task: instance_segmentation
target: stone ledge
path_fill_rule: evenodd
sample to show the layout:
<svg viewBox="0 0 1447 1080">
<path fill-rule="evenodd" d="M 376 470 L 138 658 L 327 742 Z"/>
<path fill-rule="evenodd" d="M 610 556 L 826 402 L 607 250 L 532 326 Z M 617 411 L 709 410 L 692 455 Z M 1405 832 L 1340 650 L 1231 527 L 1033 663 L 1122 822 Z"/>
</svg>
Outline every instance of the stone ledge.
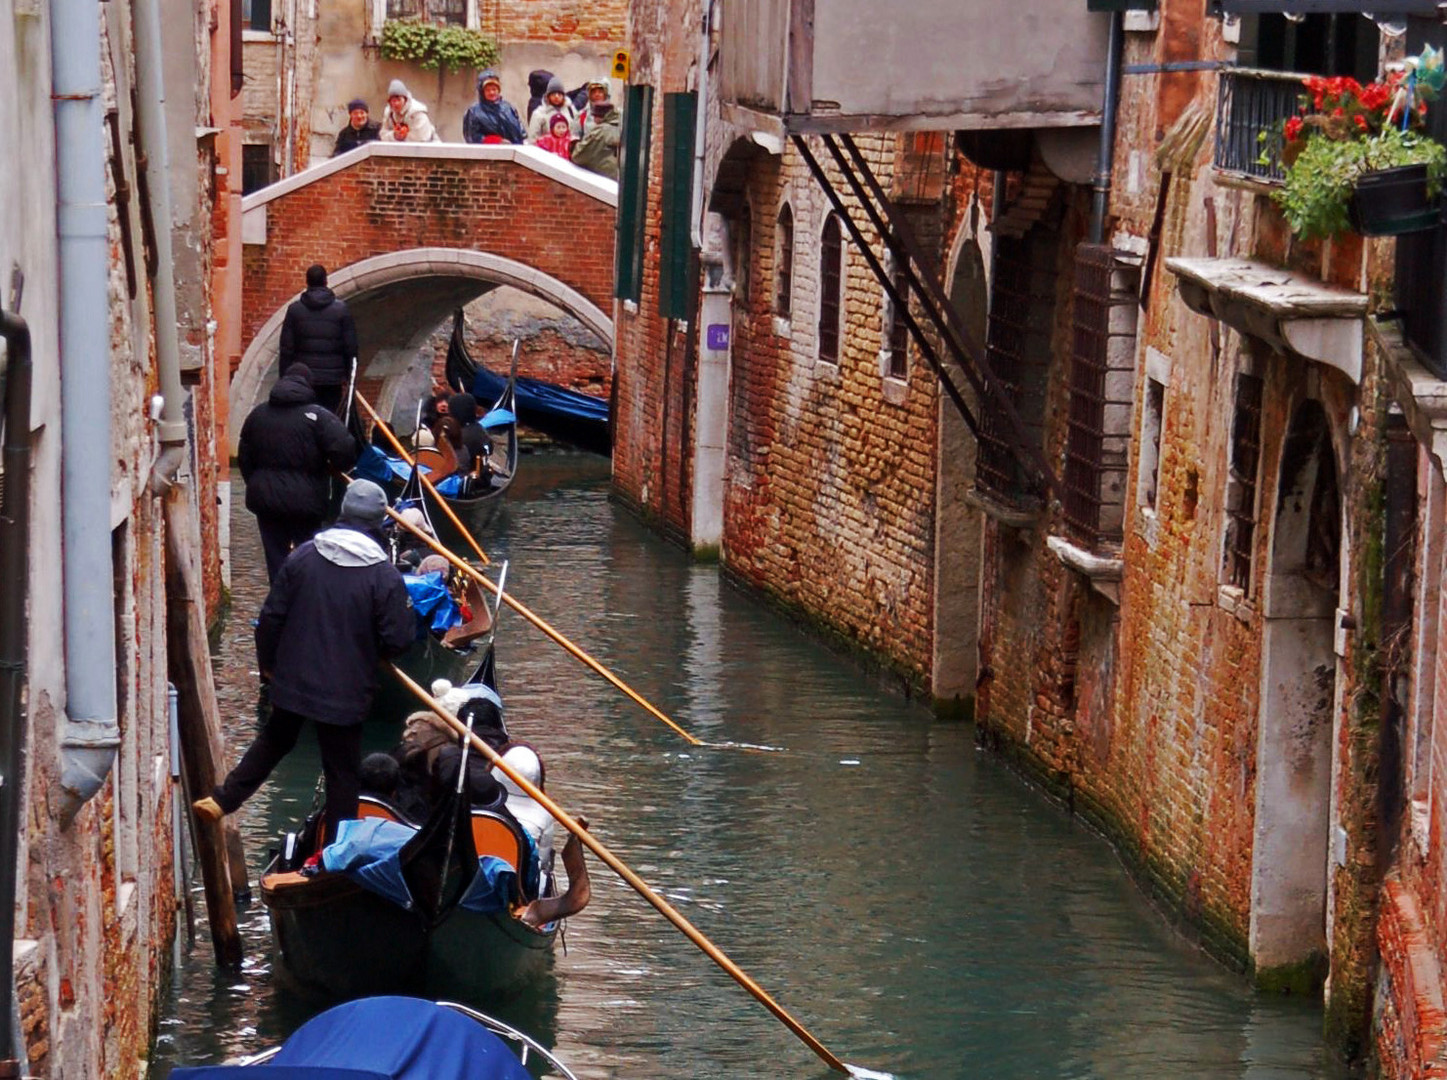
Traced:
<svg viewBox="0 0 1447 1080">
<path fill-rule="evenodd" d="M 987 516 L 1004 526 L 1019 530 L 1031 529 L 1037 525 L 1042 514 L 1041 508 L 1021 507 L 1004 501 L 994 494 L 979 487 L 972 487 L 964 496 L 965 504 L 979 510 Z"/>
<path fill-rule="evenodd" d="M 1118 556 L 1103 555 L 1080 547 L 1063 537 L 1053 535 L 1047 537 L 1046 542 L 1048 548 L 1064 566 L 1088 578 L 1094 589 L 1118 607 L 1120 602 L 1119 588 L 1124 566 L 1123 559 Z"/>
<path fill-rule="evenodd" d="M 1348 376 L 1354 384 L 1360 384 L 1363 353 L 1363 325 L 1369 301 L 1365 295 L 1323 283 L 1308 276 L 1243 258 L 1168 258 L 1165 266 L 1177 276 L 1181 298 L 1193 311 L 1222 322 L 1241 333 L 1261 340 L 1281 352 L 1334 367 Z"/>
<path fill-rule="evenodd" d="M 1368 330 L 1383 353 L 1385 372 L 1391 395 L 1401 407 L 1409 428 L 1417 442 L 1429 450 L 1441 471 L 1447 472 L 1447 382 L 1430 371 L 1405 341 L 1399 326 L 1372 319 L 1368 321 Z"/>
</svg>

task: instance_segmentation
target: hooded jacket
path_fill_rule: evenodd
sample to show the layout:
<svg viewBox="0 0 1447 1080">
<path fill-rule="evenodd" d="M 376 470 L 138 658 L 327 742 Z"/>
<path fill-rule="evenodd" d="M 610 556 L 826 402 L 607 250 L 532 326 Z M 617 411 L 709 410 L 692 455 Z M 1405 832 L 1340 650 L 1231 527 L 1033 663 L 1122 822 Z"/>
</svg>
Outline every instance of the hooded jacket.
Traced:
<svg viewBox="0 0 1447 1080">
<path fill-rule="evenodd" d="M 482 94 L 485 82 L 498 80 L 498 74 L 492 69 L 488 69 L 478 75 L 476 84 L 478 101 L 468 109 L 463 119 L 463 137 L 465 142 L 473 144 L 484 143 L 490 135 L 497 141 L 520 145 L 524 140 L 525 134 L 522 122 L 514 106 L 500 97 L 494 102 L 487 101 Z"/>
<path fill-rule="evenodd" d="M 326 724 L 353 725 L 363 722 L 376 689 L 378 661 L 403 653 L 416 637 L 416 621 L 401 574 L 391 565 L 378 538 L 357 527 L 341 523 L 298 547 L 282 564 L 258 617 L 255 638 L 260 671 L 270 678 L 271 704 Z"/>
<path fill-rule="evenodd" d="M 340 420 L 329 410 L 315 404 L 315 394 L 306 378 L 294 371 L 278 380 L 272 389 L 268 401 L 253 409 L 242 426 L 238 446 L 239 467 L 246 485 L 245 507 L 259 517 L 288 518 L 321 522 L 328 510 L 328 470 L 349 468 L 357 459 L 357 445 Z"/>
<path fill-rule="evenodd" d="M 528 78 L 529 93 L 530 95 L 527 108 L 527 116 L 530 121 L 534 112 L 541 104 L 547 92 L 547 88 L 554 78 L 552 73 L 544 69 L 538 69 L 529 73 Z"/>
<path fill-rule="evenodd" d="M 293 362 L 303 362 L 310 368 L 312 387 L 345 385 L 351 376 L 351 361 L 358 356 L 358 342 L 355 324 L 345 302 L 338 300 L 328 287 L 310 287 L 288 307 L 282 326 L 279 349 L 279 371 L 284 376 Z"/>
<path fill-rule="evenodd" d="M 611 107 L 606 116 L 599 118 L 595 115 L 589 119 L 583 137 L 573 146 L 571 159 L 574 164 L 617 181 L 619 175 L 618 162 L 618 150 L 621 134 L 621 123 L 619 111 Z"/>
<path fill-rule="evenodd" d="M 477 402 L 472 394 L 460 393 L 449 398 L 448 415 L 456 421 L 460 428 L 459 466 L 465 471 L 471 471 L 478 459 L 491 453 L 492 446 L 491 441 L 479 421 Z"/>
<path fill-rule="evenodd" d="M 416 143 L 441 141 L 430 118 L 426 105 L 415 99 L 400 80 L 394 80 L 389 89 L 389 98 L 397 91 L 407 99 L 399 119 L 389 103 L 383 113 L 379 138 L 383 141 Z M 399 137 L 398 124 L 405 124 L 408 130 L 405 136 Z"/>
<path fill-rule="evenodd" d="M 551 120 L 554 115 L 561 114 L 568 118 L 570 133 L 575 138 L 582 134 L 578 113 L 572 102 L 566 95 L 561 80 L 555 77 L 551 80 L 546 89 L 546 94 L 536 109 L 531 112 L 527 132 L 528 140 L 535 143 L 542 138 L 550 135 Z M 554 93 L 563 95 L 563 104 L 555 107 L 546 97 Z"/>
</svg>

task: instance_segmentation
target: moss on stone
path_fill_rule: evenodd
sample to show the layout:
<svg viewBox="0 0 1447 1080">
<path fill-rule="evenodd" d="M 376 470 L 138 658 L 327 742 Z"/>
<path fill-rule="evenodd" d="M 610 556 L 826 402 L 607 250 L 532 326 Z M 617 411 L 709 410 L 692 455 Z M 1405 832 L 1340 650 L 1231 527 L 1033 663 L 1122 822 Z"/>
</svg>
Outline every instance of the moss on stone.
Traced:
<svg viewBox="0 0 1447 1080">
<path fill-rule="evenodd" d="M 721 555 L 720 544 L 699 544 L 691 547 L 691 555 L 696 562 L 704 564 L 716 564 L 720 562 Z"/>
<path fill-rule="evenodd" d="M 1296 963 L 1254 969 L 1253 978 L 1256 986 L 1263 991 L 1307 997 L 1320 995 L 1328 973 L 1328 961 L 1325 953 L 1315 952 L 1310 956 Z"/>
</svg>

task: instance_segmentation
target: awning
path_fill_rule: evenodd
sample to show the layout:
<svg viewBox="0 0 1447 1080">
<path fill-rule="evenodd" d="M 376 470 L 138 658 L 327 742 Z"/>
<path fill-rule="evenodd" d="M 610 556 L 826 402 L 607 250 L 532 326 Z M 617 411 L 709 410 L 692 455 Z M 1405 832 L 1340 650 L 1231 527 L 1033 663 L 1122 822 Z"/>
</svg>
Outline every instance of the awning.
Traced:
<svg viewBox="0 0 1447 1080">
<path fill-rule="evenodd" d="M 1368 307 L 1366 295 L 1323 283 L 1314 278 L 1251 260 L 1235 258 L 1169 258 L 1166 267 L 1177 276 L 1181 299 L 1195 312 L 1220 321 L 1243 334 L 1257 338 L 1281 352 L 1334 367 L 1359 384 L 1362 370 L 1364 320 Z"/>
</svg>

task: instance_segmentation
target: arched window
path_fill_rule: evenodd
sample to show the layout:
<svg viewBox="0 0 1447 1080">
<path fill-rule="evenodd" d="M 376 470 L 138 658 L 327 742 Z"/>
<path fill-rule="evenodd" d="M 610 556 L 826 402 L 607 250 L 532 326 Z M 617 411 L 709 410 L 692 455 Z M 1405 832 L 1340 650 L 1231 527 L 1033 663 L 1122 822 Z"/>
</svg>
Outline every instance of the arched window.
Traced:
<svg viewBox="0 0 1447 1080">
<path fill-rule="evenodd" d="M 792 267 L 794 243 L 793 215 L 790 207 L 786 202 L 779 211 L 776 230 L 775 281 L 774 312 L 780 316 L 788 319 L 791 311 L 792 281 Z"/>
<path fill-rule="evenodd" d="M 842 299 L 843 255 L 840 223 L 836 213 L 830 213 L 825 223 L 821 240 L 819 283 L 820 291 L 818 334 L 818 354 L 820 359 L 837 365 L 839 356 L 840 316 Z"/>
</svg>

